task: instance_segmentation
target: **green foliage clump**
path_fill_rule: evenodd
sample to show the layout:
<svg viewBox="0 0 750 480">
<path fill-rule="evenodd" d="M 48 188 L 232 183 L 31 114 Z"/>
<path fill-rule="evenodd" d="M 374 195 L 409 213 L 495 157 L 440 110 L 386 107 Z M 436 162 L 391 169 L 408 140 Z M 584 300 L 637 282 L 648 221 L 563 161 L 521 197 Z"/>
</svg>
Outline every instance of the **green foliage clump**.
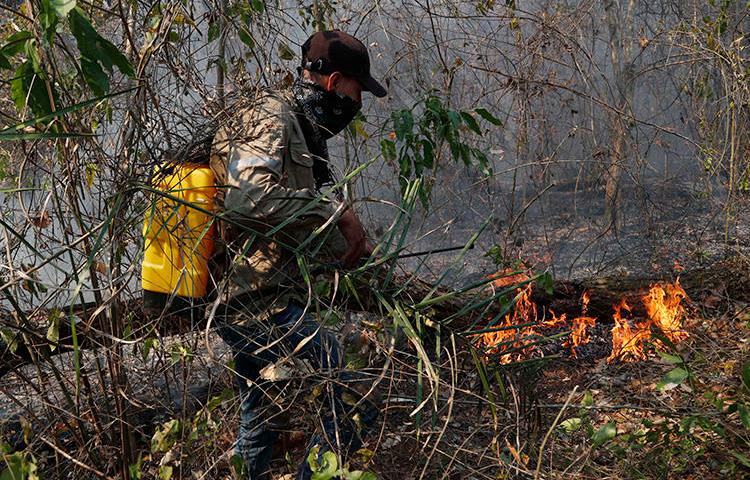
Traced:
<svg viewBox="0 0 750 480">
<path fill-rule="evenodd" d="M 502 122 L 484 108 L 477 108 L 472 111 L 459 110 L 455 111 L 448 108 L 441 98 L 431 93 L 424 100 L 411 108 L 398 110 L 392 113 L 386 127 L 390 125 L 393 129 L 392 137 L 381 140 L 381 151 L 386 160 L 397 163 L 399 170 L 399 180 L 403 196 L 411 179 L 422 179 L 428 171 L 438 169 L 441 152 L 446 146 L 452 160 L 456 162 L 460 161 L 467 167 L 473 167 L 487 177 L 493 173 L 487 154 L 480 149 L 472 146 L 466 140 L 467 131 L 481 137 L 484 133 L 474 114 L 495 126 L 502 126 Z M 419 194 L 423 207 L 428 208 L 431 184 L 427 182 L 422 182 Z"/>
</svg>

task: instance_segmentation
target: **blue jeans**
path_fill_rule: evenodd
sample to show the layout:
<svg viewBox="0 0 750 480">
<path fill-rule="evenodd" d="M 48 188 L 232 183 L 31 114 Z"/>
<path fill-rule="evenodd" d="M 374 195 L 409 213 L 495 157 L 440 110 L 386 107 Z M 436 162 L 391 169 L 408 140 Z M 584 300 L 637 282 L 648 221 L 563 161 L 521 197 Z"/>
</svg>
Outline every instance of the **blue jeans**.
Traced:
<svg viewBox="0 0 750 480">
<path fill-rule="evenodd" d="M 375 421 L 378 413 L 376 408 L 367 401 L 362 403 L 358 424 L 353 421 L 351 407 L 342 402 L 342 392 L 346 387 L 346 375 L 341 375 L 342 359 L 341 347 L 333 334 L 303 312 L 300 306 L 290 303 L 285 310 L 271 317 L 269 322 L 249 326 L 223 324 L 218 331 L 223 339 L 233 350 L 240 397 L 240 421 L 236 450 L 244 460 L 250 480 L 262 478 L 266 475 L 274 446 L 279 434 L 274 428 L 273 419 L 279 415 L 279 410 L 268 393 L 268 388 L 274 385 L 284 388 L 282 383 L 265 381 L 260 378 L 260 371 L 268 365 L 286 357 L 296 350 L 294 358 L 308 362 L 313 371 L 313 380 L 322 383 L 321 414 L 322 432 L 312 436 L 302 463 L 297 473 L 297 479 L 306 480 L 311 479 L 312 472 L 306 460 L 312 447 L 319 447 L 319 459 L 329 449 L 345 454 L 358 450 L 362 444 L 360 435 Z M 299 346 L 307 338 L 306 344 Z M 304 396 L 295 397 L 302 400 Z"/>
</svg>

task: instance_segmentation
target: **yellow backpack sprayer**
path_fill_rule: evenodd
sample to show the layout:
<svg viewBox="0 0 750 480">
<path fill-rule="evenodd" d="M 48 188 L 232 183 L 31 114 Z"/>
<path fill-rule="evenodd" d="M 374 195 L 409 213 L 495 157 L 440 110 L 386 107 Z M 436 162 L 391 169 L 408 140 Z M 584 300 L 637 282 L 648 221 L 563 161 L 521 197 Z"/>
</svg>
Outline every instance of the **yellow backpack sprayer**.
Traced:
<svg viewBox="0 0 750 480">
<path fill-rule="evenodd" d="M 155 190 L 152 201 L 145 215 L 143 230 L 144 240 L 144 256 L 142 266 L 142 285 L 144 292 L 144 308 L 154 313 L 158 310 L 163 312 L 196 314 L 192 308 L 202 303 L 209 290 L 209 261 L 214 251 L 215 231 L 214 221 L 216 189 L 214 174 L 208 165 L 193 163 L 178 163 L 166 162 L 154 171 L 152 184 Z"/>
</svg>

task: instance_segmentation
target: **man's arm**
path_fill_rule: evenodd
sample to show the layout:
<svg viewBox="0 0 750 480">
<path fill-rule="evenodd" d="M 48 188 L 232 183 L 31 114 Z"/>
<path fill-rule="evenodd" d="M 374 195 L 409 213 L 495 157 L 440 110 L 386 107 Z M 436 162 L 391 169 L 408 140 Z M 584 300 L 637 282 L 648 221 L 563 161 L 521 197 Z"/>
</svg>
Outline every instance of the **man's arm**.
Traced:
<svg viewBox="0 0 750 480">
<path fill-rule="evenodd" d="M 367 239 L 366 233 L 359 219 L 351 208 L 348 208 L 341 216 L 338 221 L 337 226 L 347 242 L 348 248 L 340 260 L 346 268 L 350 268 L 355 267 L 361 261 L 363 257 L 369 256 L 372 250 L 372 247 Z"/>
</svg>

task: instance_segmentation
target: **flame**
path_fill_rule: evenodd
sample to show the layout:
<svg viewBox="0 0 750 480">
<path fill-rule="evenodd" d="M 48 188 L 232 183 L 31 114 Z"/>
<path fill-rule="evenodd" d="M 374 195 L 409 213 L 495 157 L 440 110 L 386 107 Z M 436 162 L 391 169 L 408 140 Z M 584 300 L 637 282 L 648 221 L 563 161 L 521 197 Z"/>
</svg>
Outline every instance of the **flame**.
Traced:
<svg viewBox="0 0 750 480">
<path fill-rule="evenodd" d="M 681 302 L 687 295 L 677 280 L 674 284 L 658 285 L 652 285 L 647 294 L 640 296 L 648 317 L 642 321 L 635 323 L 635 328 L 631 327 L 627 319 L 623 319 L 621 315 L 621 309 L 631 311 L 624 298 L 619 303 L 613 307 L 615 311 L 613 315 L 615 326 L 612 330 L 613 342 L 612 354 L 607 359 L 608 364 L 617 359 L 625 362 L 643 360 L 647 359 L 646 342 L 652 339 L 652 329 L 659 329 L 671 342 L 677 343 L 689 337 L 688 333 L 683 329 L 682 322 L 685 312 Z"/>
<path fill-rule="evenodd" d="M 663 287 L 659 285 L 653 285 L 647 294 L 641 297 L 651 324 L 658 328 L 668 339 L 674 343 L 680 342 L 689 336 L 687 332 L 683 330 L 682 321 L 685 313 L 684 308 L 681 304 L 682 300 L 688 296 L 677 280 L 674 284 L 668 284 Z"/>
<path fill-rule="evenodd" d="M 596 318 L 592 317 L 582 316 L 574 319 L 571 333 L 568 339 L 563 343 L 563 347 L 570 347 L 572 357 L 577 358 L 576 348 L 582 345 L 589 343 L 590 339 L 588 328 L 594 326 L 596 322 Z"/>
<path fill-rule="evenodd" d="M 534 347 L 530 345 L 534 340 L 537 333 L 531 324 L 536 323 L 538 313 L 536 304 L 531 299 L 532 288 L 530 284 L 516 289 L 516 302 L 512 312 L 506 315 L 502 323 L 493 331 L 482 334 L 479 338 L 478 343 L 487 348 L 489 354 L 501 353 L 508 350 L 520 350 L 499 355 L 499 361 L 504 365 L 530 356 Z M 495 284 L 499 280 L 505 282 L 509 276 L 493 281 L 492 285 L 497 287 L 506 286 Z M 517 283 L 517 279 L 507 284 Z"/>
<path fill-rule="evenodd" d="M 492 287 L 501 288 L 528 281 L 530 278 L 527 274 L 522 272 L 514 274 L 512 269 L 507 269 L 493 276 L 488 277 L 489 280 L 492 280 L 490 284 Z"/>
<path fill-rule="evenodd" d="M 571 334 L 562 346 L 570 348 L 572 357 L 576 358 L 576 348 L 589 342 L 588 328 L 595 326 L 596 318 L 585 316 L 590 298 L 590 292 L 584 292 L 582 299 L 582 316 L 575 318 L 569 322 L 565 313 L 558 316 L 550 308 L 548 318 L 540 320 L 537 306 L 532 300 L 533 286 L 529 284 L 516 289 L 516 301 L 513 311 L 507 315 L 495 330 L 480 335 L 477 343 L 487 349 L 488 354 L 499 354 L 499 363 L 506 364 L 529 357 L 538 351 L 534 343 L 541 335 L 538 329 L 549 328 L 572 324 Z M 506 276 L 494 279 L 490 285 L 500 288 L 527 280 L 528 276 L 524 274 L 508 275 L 506 271 Z M 513 352 L 503 353 L 509 350 Z"/>
<path fill-rule="evenodd" d="M 567 322 L 567 314 L 565 313 L 558 317 L 552 309 L 550 309 L 550 318 L 544 321 L 543 324 L 546 327 L 554 327 L 566 324 Z"/>
<path fill-rule="evenodd" d="M 587 316 L 588 309 L 588 305 L 590 301 L 590 291 L 584 291 L 581 298 L 582 308 L 582 315 L 572 320 L 572 327 L 570 335 L 567 340 L 563 343 L 562 347 L 569 347 L 571 352 L 571 357 L 577 358 L 577 353 L 576 348 L 589 343 L 590 339 L 588 328 L 594 327 L 596 322 L 596 318 Z"/>
<path fill-rule="evenodd" d="M 588 310 L 588 305 L 590 301 L 590 291 L 586 290 L 582 295 L 582 300 L 581 298 L 582 304 L 582 314 L 585 316 Z"/>
<path fill-rule="evenodd" d="M 496 325 L 494 330 L 476 336 L 476 343 L 490 355 L 498 355 L 500 363 L 506 364 L 525 359 L 540 352 L 535 343 L 540 338 L 542 329 L 569 326 L 570 334 L 562 346 L 570 349 L 570 356 L 577 359 L 577 348 L 590 342 L 590 329 L 596 325 L 597 318 L 588 315 L 588 307 L 591 297 L 590 291 L 583 292 L 581 300 L 581 316 L 571 319 L 564 313 L 558 316 L 550 308 L 548 317 L 540 318 L 537 306 L 532 300 L 532 283 L 517 288 L 514 308 Z M 643 319 L 628 319 L 624 312 L 632 313 L 632 309 L 624 296 L 613 308 L 612 349 L 606 363 L 617 361 L 630 362 L 648 359 L 647 345 L 652 339 L 652 330 L 657 329 L 674 344 L 689 337 L 682 324 L 686 312 L 681 301 L 688 296 L 677 280 L 674 284 L 652 285 L 647 293 L 640 297 L 648 316 Z M 531 279 L 527 274 L 504 271 L 494 278 L 490 277 L 492 288 L 503 288 Z"/>
<path fill-rule="evenodd" d="M 626 362 L 630 361 L 645 360 L 647 357 L 645 352 L 644 343 L 650 336 L 650 332 L 647 325 L 642 322 L 636 324 L 635 328 L 631 327 L 627 319 L 622 317 L 621 310 L 631 311 L 631 307 L 627 303 L 625 298 L 623 297 L 618 304 L 613 306 L 614 312 L 613 317 L 615 324 L 612 330 L 612 351 L 610 355 L 607 359 L 607 364 L 619 359 Z"/>
</svg>

